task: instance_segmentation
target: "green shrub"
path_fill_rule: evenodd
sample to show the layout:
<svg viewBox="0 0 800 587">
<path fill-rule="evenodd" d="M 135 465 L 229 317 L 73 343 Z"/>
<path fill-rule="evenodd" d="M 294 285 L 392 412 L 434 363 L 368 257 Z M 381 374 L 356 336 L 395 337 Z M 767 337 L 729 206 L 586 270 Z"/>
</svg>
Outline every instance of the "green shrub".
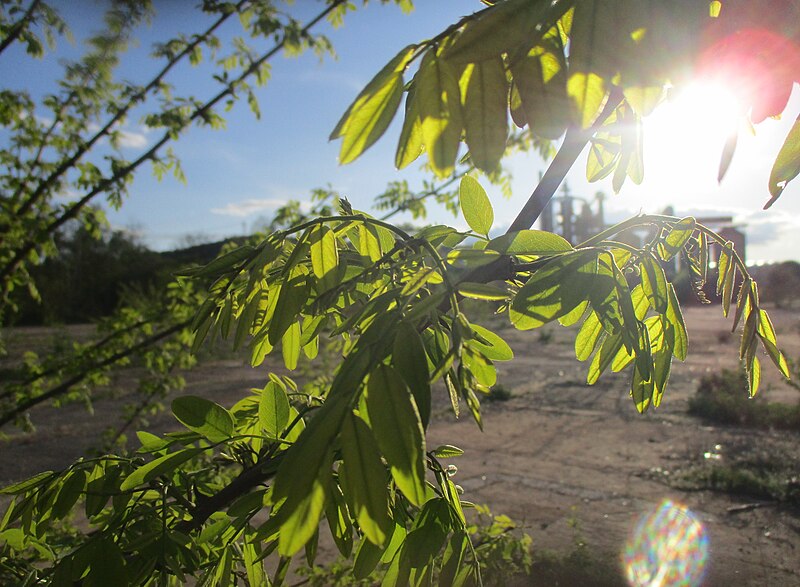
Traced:
<svg viewBox="0 0 800 587">
<path fill-rule="evenodd" d="M 746 374 L 742 371 L 723 370 L 719 373 L 710 375 L 702 378 L 696 393 L 689 401 L 689 413 L 711 422 L 766 429 L 773 428 L 777 429 L 800 430 L 800 406 L 766 401 L 763 395 L 750 399 L 747 392 L 748 386 Z"/>
</svg>

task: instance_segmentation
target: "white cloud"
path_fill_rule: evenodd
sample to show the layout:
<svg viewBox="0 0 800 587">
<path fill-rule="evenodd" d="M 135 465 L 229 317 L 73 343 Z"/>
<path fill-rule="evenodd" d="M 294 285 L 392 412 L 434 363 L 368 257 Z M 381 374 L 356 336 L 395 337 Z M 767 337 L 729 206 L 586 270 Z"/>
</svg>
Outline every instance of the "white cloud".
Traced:
<svg viewBox="0 0 800 587">
<path fill-rule="evenodd" d="M 243 218 L 267 210 L 274 210 L 286 204 L 288 200 L 271 198 L 269 199 L 248 199 L 237 202 L 228 203 L 224 207 L 211 209 L 212 213 L 220 215 L 239 217 Z M 310 202 L 301 202 L 301 208 L 306 209 L 310 206 Z"/>
<path fill-rule="evenodd" d="M 148 144 L 148 139 L 143 133 L 124 130 L 121 130 L 119 137 L 119 146 L 125 148 L 145 148 Z"/>
</svg>

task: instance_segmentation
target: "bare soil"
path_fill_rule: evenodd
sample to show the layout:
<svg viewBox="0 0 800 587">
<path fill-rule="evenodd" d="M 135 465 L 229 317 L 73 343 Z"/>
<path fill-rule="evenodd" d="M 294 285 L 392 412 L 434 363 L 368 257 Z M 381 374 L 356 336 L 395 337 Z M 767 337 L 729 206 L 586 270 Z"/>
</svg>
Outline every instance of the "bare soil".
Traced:
<svg viewBox="0 0 800 587">
<path fill-rule="evenodd" d="M 710 554 L 705 586 L 800 585 L 800 513 L 778 504 L 703 490 L 683 491 L 670 487 L 669 476 L 710 451 L 724 461 L 727 448 L 744 442 L 800 453 L 800 431 L 777 432 L 708 425 L 687 414 L 688 401 L 703 375 L 736 366 L 739 336 L 729 334 L 730 324 L 716 307 L 690 307 L 684 312 L 690 335 L 690 355 L 686 363 L 674 363 L 671 381 L 661 407 L 642 415 L 637 414 L 628 392 L 627 374 L 604 374 L 594 387 L 585 385 L 587 365 L 576 362 L 573 350 L 574 330 L 554 327 L 544 332 L 520 332 L 494 324 L 486 324 L 502 334 L 515 351 L 516 360 L 498 365 L 499 383 L 512 392 L 509 401 L 484 402 L 482 433 L 467 412 L 455 420 L 443 391 L 435 403 L 435 417 L 429 431 L 428 447 L 446 443 L 464 448 L 466 455 L 452 461 L 459 468 L 454 480 L 465 489 L 464 498 L 521 521 L 538 548 L 565 553 L 574 548 L 576 519 L 588 548 L 607 560 L 617 559 L 638 516 L 668 498 L 687 506 L 703 521 L 709 537 Z M 5 484 L 47 469 L 58 469 L 96 446 L 100 431 L 112 422 L 120 399 L 98 400 L 93 416 L 79 405 L 33 411 L 32 419 L 39 427 L 35 434 L 14 434 L 0 446 L 0 483 Z M 250 368 L 237 359 L 206 360 L 188 375 L 186 393 L 203 395 L 229 407 L 251 388 L 263 385 L 267 368 L 282 372 L 282 367 Z M 782 346 L 788 357 L 800 358 L 800 314 L 775 309 L 770 311 Z M 798 402 L 798 393 L 784 385 L 765 356 L 763 394 L 771 401 Z M 166 412 L 151 421 L 152 430 L 175 429 L 174 422 Z"/>
</svg>

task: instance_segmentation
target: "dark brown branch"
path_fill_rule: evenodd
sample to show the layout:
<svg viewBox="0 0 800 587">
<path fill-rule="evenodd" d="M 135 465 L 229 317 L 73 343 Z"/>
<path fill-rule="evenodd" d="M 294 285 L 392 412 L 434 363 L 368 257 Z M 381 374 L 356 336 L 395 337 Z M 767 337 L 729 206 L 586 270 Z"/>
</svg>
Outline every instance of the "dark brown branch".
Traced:
<svg viewBox="0 0 800 587">
<path fill-rule="evenodd" d="M 18 404 L 8 412 L 0 415 L 0 428 L 29 409 L 50 399 L 66 394 L 70 388 L 84 380 L 91 371 L 87 370 L 75 375 L 43 393 Z M 184 321 L 153 335 L 126 349 L 119 351 L 96 365 L 93 369 L 100 369 L 113 364 L 120 360 L 169 337 L 189 325 L 191 321 Z"/>
<path fill-rule="evenodd" d="M 41 0 L 34 0 L 30 5 L 23 16 L 13 27 L 7 36 L 0 43 L 0 54 L 16 40 L 17 40 L 31 19 L 38 6 L 41 4 Z"/>
<path fill-rule="evenodd" d="M 615 87 L 610 93 L 603 109 L 592 126 L 586 129 L 579 129 L 571 126 L 567 132 L 563 143 L 541 180 L 509 228 L 507 233 L 531 228 L 553 196 L 585 147 L 594 134 L 617 107 L 622 99 L 622 91 Z"/>
</svg>

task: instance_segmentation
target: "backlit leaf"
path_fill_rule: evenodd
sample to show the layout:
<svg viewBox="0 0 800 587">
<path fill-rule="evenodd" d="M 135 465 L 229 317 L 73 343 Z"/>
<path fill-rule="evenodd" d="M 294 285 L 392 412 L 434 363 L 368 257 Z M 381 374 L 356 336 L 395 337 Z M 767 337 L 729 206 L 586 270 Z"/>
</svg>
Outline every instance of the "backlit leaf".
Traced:
<svg viewBox="0 0 800 587">
<path fill-rule="evenodd" d="M 649 301 L 651 306 L 656 312 L 663 313 L 667 312 L 668 302 L 668 296 L 666 276 L 663 269 L 656 259 L 651 255 L 645 255 L 642 259 L 640 264 L 642 284 L 643 290 Z"/>
<path fill-rule="evenodd" d="M 336 285 L 336 281 L 339 258 L 336 238 L 332 229 L 324 225 L 319 225 L 311 231 L 310 240 L 310 254 L 313 273 L 319 279 L 320 287 L 320 291 L 324 291 Z"/>
<path fill-rule="evenodd" d="M 463 123 L 460 98 L 460 90 L 455 73 L 448 63 L 436 56 L 436 49 L 430 49 L 424 57 L 417 76 L 415 99 L 419 102 L 418 113 L 421 123 L 422 137 L 434 172 L 441 177 L 446 177 L 452 172 L 456 160 Z"/>
<path fill-rule="evenodd" d="M 500 336 L 480 325 L 471 323 L 470 327 L 475 333 L 477 337 L 466 341 L 465 344 L 484 355 L 488 359 L 494 361 L 507 361 L 513 359 L 514 354 L 511 348 Z"/>
<path fill-rule="evenodd" d="M 384 544 L 393 526 L 388 515 L 388 496 L 385 470 L 373 435 L 366 423 L 360 418 L 351 414 L 344 419 L 341 435 L 341 448 L 347 475 L 348 500 L 353 504 L 354 509 L 353 514 L 368 541 L 380 546 Z"/>
<path fill-rule="evenodd" d="M 142 466 L 135 470 L 129 475 L 125 479 L 120 486 L 120 491 L 128 491 L 135 488 L 175 469 L 179 466 L 202 452 L 202 449 L 196 448 L 186 448 L 163 456 Z"/>
<path fill-rule="evenodd" d="M 557 140 L 564 132 L 570 120 L 570 102 L 567 95 L 566 83 L 567 79 L 567 69 L 562 42 L 555 29 L 551 29 L 539 45 L 530 50 L 526 55 L 512 59 L 510 69 L 526 120 L 532 132 L 543 139 Z"/>
<path fill-rule="evenodd" d="M 342 395 L 329 399 L 317 412 L 294 444 L 287 450 L 276 475 L 273 487 L 273 502 L 284 501 L 278 513 L 280 525 L 278 550 L 282 556 L 292 556 L 312 538 L 318 527 L 319 520 L 323 512 L 326 494 L 325 487 L 329 481 L 333 444 L 338 434 L 344 418 L 349 411 L 348 398 Z"/>
<path fill-rule="evenodd" d="M 186 395 L 174 399 L 171 405 L 174 416 L 186 427 L 213 442 L 221 442 L 230 438 L 234 428 L 234 419 L 228 410 L 213 401 L 197 396 Z"/>
<path fill-rule="evenodd" d="M 269 381 L 260 394 L 258 412 L 259 424 L 263 431 L 271 437 L 276 438 L 281 434 L 289 423 L 290 405 L 286 391 L 273 381 Z"/>
<path fill-rule="evenodd" d="M 550 232 L 538 230 L 522 230 L 505 234 L 489 241 L 487 248 L 503 254 L 514 255 L 533 255 L 538 256 L 551 255 L 564 252 L 572 251 L 573 247 L 569 242 L 559 235 Z"/>
<path fill-rule="evenodd" d="M 474 299 L 485 300 L 504 300 L 508 299 L 509 295 L 508 291 L 502 288 L 488 284 L 468 282 L 462 282 L 458 284 L 458 292 L 465 297 Z"/>
<path fill-rule="evenodd" d="M 471 229 L 480 234 L 487 235 L 494 221 L 494 215 L 491 203 L 485 191 L 478 181 L 471 176 L 465 175 L 461 180 L 459 190 L 459 200 L 461 209 L 467 223 Z"/>
<path fill-rule="evenodd" d="M 429 381 L 428 360 L 422 339 L 416 329 L 410 324 L 404 321 L 399 326 L 394 340 L 392 362 L 394 366 L 401 375 L 409 387 L 416 403 L 424 429 L 426 430 L 430 419 L 431 405 L 431 391 Z"/>
<path fill-rule="evenodd" d="M 424 455 L 425 451 L 425 440 L 419 413 L 404 382 L 394 369 L 385 365 L 379 365 L 370 375 L 368 383 L 367 405 L 370 422 L 379 447 L 390 466 L 393 477 L 398 487 L 413 505 L 421 506 L 426 499 Z"/>
<path fill-rule="evenodd" d="M 800 117 L 798 117 L 789 133 L 776 158 L 771 171 L 769 181 L 769 189 L 772 197 L 763 208 L 768 208 L 778 199 L 788 183 L 800 174 Z"/>
<path fill-rule="evenodd" d="M 385 131 L 395 114 L 401 100 L 403 91 L 403 72 L 414 53 L 416 45 L 409 45 L 402 50 L 373 78 L 359 95 L 339 122 L 331 135 L 331 139 L 343 137 L 340 155 L 340 163 L 345 164 L 354 160 L 377 140 Z"/>
<path fill-rule="evenodd" d="M 507 122 L 508 84 L 504 67 L 499 55 L 493 59 L 469 64 L 462 75 L 462 84 L 465 137 L 470 153 L 470 158 L 477 168 L 489 173 L 495 170 L 505 150 L 508 131 Z"/>
</svg>

